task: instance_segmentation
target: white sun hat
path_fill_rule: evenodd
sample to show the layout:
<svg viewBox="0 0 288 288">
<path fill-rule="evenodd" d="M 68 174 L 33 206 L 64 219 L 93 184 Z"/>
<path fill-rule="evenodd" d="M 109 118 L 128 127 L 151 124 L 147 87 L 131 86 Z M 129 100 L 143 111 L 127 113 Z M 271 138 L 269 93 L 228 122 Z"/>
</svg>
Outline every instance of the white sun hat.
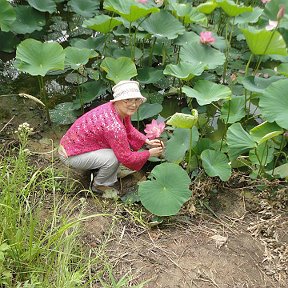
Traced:
<svg viewBox="0 0 288 288">
<path fill-rule="evenodd" d="M 121 100 L 139 98 L 143 100 L 141 101 L 145 102 L 147 99 L 143 96 L 141 94 L 139 87 L 139 83 L 136 81 L 128 80 L 124 80 L 126 81 L 121 81 L 114 86 L 112 87 L 113 95 L 114 99 L 109 101 L 113 102 Z"/>
</svg>

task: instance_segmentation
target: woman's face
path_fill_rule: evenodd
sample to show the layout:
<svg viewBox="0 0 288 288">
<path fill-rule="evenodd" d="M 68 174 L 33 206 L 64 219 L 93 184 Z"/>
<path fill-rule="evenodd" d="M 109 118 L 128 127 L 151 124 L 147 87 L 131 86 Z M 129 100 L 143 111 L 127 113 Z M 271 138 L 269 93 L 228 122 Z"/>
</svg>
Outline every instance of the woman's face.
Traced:
<svg viewBox="0 0 288 288">
<path fill-rule="evenodd" d="M 138 110 L 139 106 L 143 103 L 142 99 L 138 98 L 134 98 L 130 99 L 121 100 L 114 102 L 115 107 L 121 118 L 123 118 L 127 116 L 131 116 Z"/>
</svg>

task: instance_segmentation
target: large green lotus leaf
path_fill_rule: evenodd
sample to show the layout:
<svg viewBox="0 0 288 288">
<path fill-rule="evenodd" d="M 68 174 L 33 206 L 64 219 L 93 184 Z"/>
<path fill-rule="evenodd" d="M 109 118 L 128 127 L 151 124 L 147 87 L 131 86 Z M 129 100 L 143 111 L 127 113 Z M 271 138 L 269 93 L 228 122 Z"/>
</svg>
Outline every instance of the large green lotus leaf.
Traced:
<svg viewBox="0 0 288 288">
<path fill-rule="evenodd" d="M 73 108 L 76 110 L 81 108 L 84 104 L 92 102 L 94 100 L 99 97 L 104 95 L 106 91 L 107 87 L 106 83 L 104 83 L 104 81 L 99 80 L 97 81 L 90 81 L 80 85 L 79 89 L 80 93 L 76 95 L 78 96 L 77 97 L 73 102 Z"/>
<path fill-rule="evenodd" d="M 198 81 L 197 81 L 193 90 L 192 88 L 187 86 L 183 86 L 182 90 L 187 96 L 192 98 L 196 98 L 197 102 L 202 106 L 205 105 L 210 104 L 215 101 L 222 99 L 228 100 L 231 99 L 231 95 L 232 93 L 229 87 L 219 84 L 205 80 L 200 80 Z"/>
<path fill-rule="evenodd" d="M 107 15 L 102 14 L 102 15 L 95 16 L 94 18 L 87 20 L 86 19 L 83 23 L 83 27 L 89 28 L 94 30 L 95 31 L 103 33 L 107 33 L 113 30 L 113 28 L 121 24 L 122 24 L 122 22 L 115 18 L 111 17 Z"/>
<path fill-rule="evenodd" d="M 173 126 L 177 128 L 186 128 L 190 129 L 197 123 L 198 117 L 198 111 L 195 109 L 194 108 L 191 112 L 191 114 L 178 113 L 178 112 L 173 115 L 172 116 L 167 122 L 167 124 Z"/>
<path fill-rule="evenodd" d="M 274 147 L 269 147 L 266 143 L 262 143 L 256 147 L 256 152 L 255 149 L 249 151 L 249 159 L 253 165 L 260 165 L 265 166 L 269 163 L 274 159 Z"/>
<path fill-rule="evenodd" d="M 133 46 L 132 49 L 134 51 L 131 51 L 131 47 L 130 46 L 120 47 L 119 46 L 113 47 L 109 46 L 111 47 L 105 49 L 105 54 L 106 54 L 110 57 L 117 58 L 122 57 L 126 57 L 131 58 L 132 53 L 134 57 L 132 57 L 136 60 L 140 59 L 143 55 L 143 54 L 142 50 L 137 47 Z"/>
<path fill-rule="evenodd" d="M 0 31 L 0 51 L 5 51 L 3 52 L 11 53 L 15 51 L 16 47 L 16 46 L 20 41 L 16 35 L 14 33 L 10 32 L 4 32 Z"/>
<path fill-rule="evenodd" d="M 218 6 L 218 5 L 215 0 L 210 0 L 212 1 L 206 1 L 206 2 L 201 4 L 196 7 L 199 12 L 207 14 L 211 14 Z"/>
<path fill-rule="evenodd" d="M 183 19 L 182 22 L 184 22 L 184 24 L 195 23 L 203 24 L 207 24 L 208 21 L 206 15 L 203 15 L 205 14 L 199 12 L 199 10 L 198 10 L 189 3 L 182 3 L 172 2 L 172 0 L 169 4 L 169 8 L 173 11 L 173 14 L 175 14 Z"/>
<path fill-rule="evenodd" d="M 248 76 L 241 79 L 241 83 L 243 84 L 244 88 L 252 92 L 262 93 L 269 85 L 273 83 L 282 79 L 283 79 L 283 77 L 275 76 L 273 76 L 269 78 L 263 78 L 255 76 Z"/>
<path fill-rule="evenodd" d="M 184 157 L 190 146 L 190 136 L 191 130 L 189 129 L 176 128 L 173 133 L 173 134 L 170 139 L 166 142 L 165 155 L 165 159 L 170 162 L 179 163 L 183 160 Z M 193 148 L 196 144 L 199 138 L 199 134 L 198 129 L 194 126 L 192 129 L 192 146 Z"/>
<path fill-rule="evenodd" d="M 180 51 L 180 60 L 184 62 L 189 62 L 195 65 L 198 64 L 202 64 L 208 67 L 206 68 L 208 69 L 214 69 L 219 66 L 224 64 L 225 60 L 225 55 L 221 52 L 213 48 L 208 45 L 204 45 L 200 44 L 200 39 L 199 42 L 192 45 L 189 43 L 183 46 Z"/>
<path fill-rule="evenodd" d="M 207 149 L 202 152 L 200 156 L 201 158 L 203 167 L 206 173 L 211 177 L 219 176 L 222 181 L 226 181 L 230 178 L 231 174 L 231 166 L 229 165 L 229 161 L 227 157 L 223 152 L 219 151 L 211 150 Z"/>
<path fill-rule="evenodd" d="M 252 12 L 247 12 L 240 15 L 235 18 L 235 24 L 241 24 L 256 23 L 261 15 L 262 15 L 263 11 L 264 10 L 258 7 L 254 7 Z"/>
<path fill-rule="evenodd" d="M 277 68 L 276 66 L 276 71 L 280 74 L 286 76 L 284 77 L 288 77 L 288 63 L 281 63 Z"/>
<path fill-rule="evenodd" d="M 137 72 L 136 67 L 134 63 L 130 58 L 126 57 L 121 57 L 117 59 L 112 58 L 110 57 L 106 57 L 102 62 L 100 66 L 107 74 L 107 79 L 109 79 L 113 81 L 117 84 L 119 82 L 123 80 L 127 80 L 137 75 Z"/>
<path fill-rule="evenodd" d="M 1 6 L 0 13 L 0 30 L 2 30 L 4 32 L 9 32 L 10 30 L 10 26 L 16 19 L 16 13 L 14 9 L 7 0 L 0 0 L 0 8 Z"/>
<path fill-rule="evenodd" d="M 288 163 L 286 163 L 284 164 L 279 166 L 274 169 L 274 171 L 269 171 L 269 174 L 271 174 L 279 176 L 279 178 L 288 178 Z"/>
<path fill-rule="evenodd" d="M 211 139 L 207 138 L 200 138 L 197 143 L 195 147 L 193 147 L 193 151 L 195 154 L 200 156 L 200 155 L 204 150 L 212 148 L 212 143 L 213 143 Z"/>
<path fill-rule="evenodd" d="M 139 195 L 141 202 L 146 209 L 152 213 L 159 216 L 169 216 L 177 214 L 183 204 L 191 197 L 192 193 L 189 187 L 191 181 L 188 175 L 185 170 L 176 164 L 172 163 L 165 163 L 158 165 L 152 170 L 150 175 L 148 176 L 149 180 L 139 183 Z"/>
<path fill-rule="evenodd" d="M 268 88 L 264 90 L 263 95 L 260 97 L 259 104 L 262 114 L 269 122 L 275 122 L 281 127 L 288 130 L 288 99 L 287 95 L 288 87 L 288 79 L 283 79 L 271 84 Z"/>
<path fill-rule="evenodd" d="M 77 85 L 83 84 L 84 83 L 88 81 L 88 77 L 82 74 L 75 72 L 77 73 L 70 73 L 65 76 L 65 81 L 72 84 Z"/>
<path fill-rule="evenodd" d="M 65 66 L 71 67 L 73 70 L 77 70 L 79 67 L 88 63 L 89 59 L 95 57 L 99 54 L 93 50 L 92 50 L 85 48 L 79 49 L 81 48 L 72 47 L 68 47 L 64 49 L 65 53 Z"/>
<path fill-rule="evenodd" d="M 26 72 L 32 75 L 38 75 L 45 76 L 48 71 L 55 70 L 63 70 L 64 66 L 65 54 L 62 47 L 59 43 L 54 42 L 50 43 L 43 43 L 39 41 L 32 39 L 26 39 L 19 44 L 16 51 L 17 67 L 20 71 Z"/>
<path fill-rule="evenodd" d="M 65 102 L 57 105 L 56 105 L 54 109 L 50 110 L 50 113 L 51 121 L 58 124 L 67 125 L 75 122 L 75 121 L 79 115 L 79 112 L 76 112 L 74 106 L 72 102 Z"/>
<path fill-rule="evenodd" d="M 243 96 L 233 97 L 230 101 L 226 101 L 223 105 L 221 109 L 221 113 L 220 118 L 221 119 L 226 123 L 234 123 L 242 119 L 246 115 L 245 108 L 245 97 Z"/>
<path fill-rule="evenodd" d="M 201 75 L 205 68 L 205 64 L 200 63 L 194 64 L 186 62 L 179 62 L 177 65 L 169 64 L 166 66 L 163 72 L 166 75 L 170 75 L 180 79 L 187 80 L 189 80 L 196 76 L 197 76 Z"/>
<path fill-rule="evenodd" d="M 142 68 L 139 68 L 138 70 L 138 74 L 137 78 L 139 82 L 146 84 L 148 84 L 155 83 L 159 81 L 164 77 L 163 74 L 163 70 L 152 67 L 146 67 Z"/>
<path fill-rule="evenodd" d="M 100 0 L 84 0 L 86 1 L 80 0 L 72 0 L 68 1 L 68 4 L 75 13 L 87 18 L 92 17 L 96 14 L 98 13 L 99 6 L 100 4 Z"/>
<path fill-rule="evenodd" d="M 233 17 L 234 17 L 246 12 L 252 12 L 253 10 L 253 9 L 250 5 L 249 7 L 247 6 L 239 5 L 235 4 L 235 2 L 231 0 L 218 0 L 216 1 L 218 5 L 219 6 L 220 6 L 228 16 Z"/>
<path fill-rule="evenodd" d="M 187 45 L 196 45 L 194 44 L 199 43 L 199 35 L 192 31 L 186 31 L 181 35 L 179 35 L 179 37 L 173 41 L 173 43 L 180 46 Z"/>
<path fill-rule="evenodd" d="M 201 12 L 196 8 L 194 6 L 189 14 L 190 20 L 188 20 L 188 23 L 195 23 L 200 25 L 207 26 L 208 24 L 208 20 L 207 16 L 203 13 L 199 13 Z"/>
<path fill-rule="evenodd" d="M 139 107 L 138 112 L 134 114 L 131 118 L 132 121 L 142 121 L 142 120 L 150 118 L 158 114 L 162 111 L 163 108 L 161 104 L 157 103 L 149 104 L 151 103 L 144 103 Z"/>
<path fill-rule="evenodd" d="M 137 20 L 150 14 L 158 12 L 160 10 L 153 3 L 153 1 L 149 1 L 148 3 L 144 4 L 138 2 L 133 0 L 105 0 L 104 5 L 104 9 L 114 12 L 118 14 L 124 19 L 125 19 L 129 22 L 133 22 Z"/>
<path fill-rule="evenodd" d="M 265 7 L 264 12 L 268 19 L 273 20 L 277 20 L 277 16 L 279 9 L 279 7 L 283 6 L 285 9 L 285 15 L 287 19 L 288 7 L 288 1 L 286 0 L 273 0 L 266 4 Z"/>
<path fill-rule="evenodd" d="M 72 47 L 73 46 L 79 48 L 85 48 L 101 51 L 102 53 L 105 42 L 105 39 L 106 35 L 102 35 L 98 34 L 95 38 L 90 37 L 87 39 L 81 39 L 77 38 L 71 39 L 70 43 Z"/>
<path fill-rule="evenodd" d="M 40 31 L 45 24 L 46 23 L 44 14 L 36 10 L 29 6 L 23 5 L 22 5 L 15 7 L 15 8 L 17 20 L 11 25 L 11 31 L 12 31 L 18 34 L 22 34 L 31 33 L 37 30 Z"/>
<path fill-rule="evenodd" d="M 260 30 L 256 30 L 251 28 L 249 30 L 247 29 L 243 29 L 241 30 L 247 42 L 249 48 L 253 54 L 258 55 L 265 55 L 274 54 L 278 55 L 287 56 L 288 55 L 287 50 L 286 43 L 281 34 L 277 31 L 268 31 L 264 29 Z"/>
<path fill-rule="evenodd" d="M 229 150 L 228 149 L 228 154 L 231 160 L 237 159 L 236 158 L 240 155 L 248 151 L 253 148 L 255 148 L 257 144 L 256 143 L 252 137 L 245 131 L 240 123 L 234 123 L 228 128 L 227 133 L 227 143 Z"/>
<path fill-rule="evenodd" d="M 260 144 L 265 142 L 272 138 L 282 134 L 284 132 L 282 128 L 278 126 L 275 122 L 271 123 L 270 123 L 266 121 L 253 128 L 250 130 L 250 134 L 257 143 Z"/>
<path fill-rule="evenodd" d="M 158 38 L 163 38 L 174 39 L 185 32 L 185 27 L 173 16 L 167 11 L 162 9 L 159 13 L 155 14 L 153 14 L 148 18 L 142 22 L 141 27 L 146 31 L 154 36 Z"/>
<path fill-rule="evenodd" d="M 30 5 L 31 6 L 37 10 L 38 10 L 42 12 L 49 12 L 51 14 L 55 12 L 56 12 L 57 9 L 56 4 L 54 0 L 44 0 L 46 1 L 40 0 L 27 0 Z"/>
</svg>

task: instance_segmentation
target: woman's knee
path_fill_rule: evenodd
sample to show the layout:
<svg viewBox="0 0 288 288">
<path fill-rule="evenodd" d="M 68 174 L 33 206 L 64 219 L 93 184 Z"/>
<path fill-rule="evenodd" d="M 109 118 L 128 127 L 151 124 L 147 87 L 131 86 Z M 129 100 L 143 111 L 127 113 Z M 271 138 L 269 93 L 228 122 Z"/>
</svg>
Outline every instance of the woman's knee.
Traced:
<svg viewBox="0 0 288 288">
<path fill-rule="evenodd" d="M 104 165 L 106 169 L 107 168 L 110 168 L 117 169 L 120 163 L 119 162 L 114 153 L 112 152 L 113 153 L 108 153 L 110 154 L 108 158 L 107 156 L 107 158 Z"/>
</svg>

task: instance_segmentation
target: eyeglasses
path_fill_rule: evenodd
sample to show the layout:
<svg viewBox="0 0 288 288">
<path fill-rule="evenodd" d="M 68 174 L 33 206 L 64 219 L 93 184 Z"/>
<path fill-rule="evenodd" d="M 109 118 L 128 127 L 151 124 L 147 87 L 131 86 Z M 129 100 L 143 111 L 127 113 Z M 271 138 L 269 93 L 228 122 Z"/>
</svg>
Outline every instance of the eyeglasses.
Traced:
<svg viewBox="0 0 288 288">
<path fill-rule="evenodd" d="M 130 98 L 132 99 L 127 99 L 123 100 L 124 103 L 128 105 L 135 105 L 133 104 L 137 105 L 141 105 L 139 104 L 143 103 L 143 100 L 139 98 Z"/>
</svg>

